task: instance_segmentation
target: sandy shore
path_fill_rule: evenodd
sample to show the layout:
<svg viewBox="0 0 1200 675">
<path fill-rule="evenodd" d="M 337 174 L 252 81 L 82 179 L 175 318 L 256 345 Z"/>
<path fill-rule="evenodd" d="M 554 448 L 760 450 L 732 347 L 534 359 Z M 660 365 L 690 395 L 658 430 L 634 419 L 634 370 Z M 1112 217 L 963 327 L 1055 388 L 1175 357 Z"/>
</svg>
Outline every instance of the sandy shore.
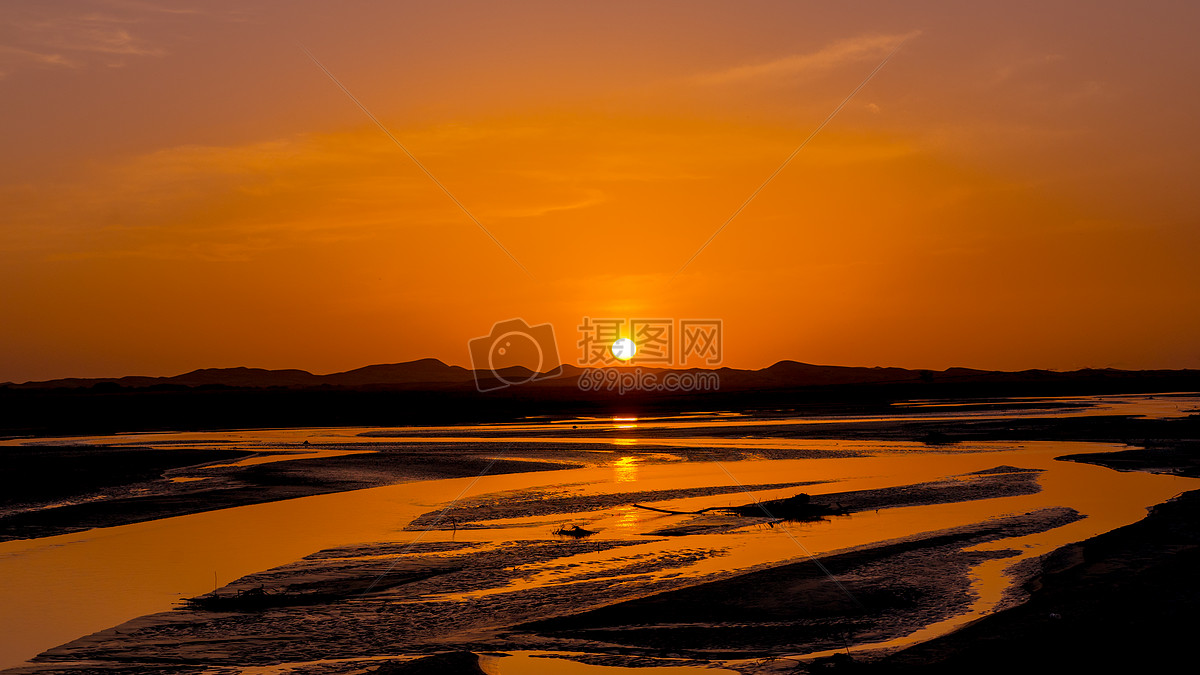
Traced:
<svg viewBox="0 0 1200 675">
<path fill-rule="evenodd" d="M 838 647 L 846 640 L 871 641 L 902 635 L 965 610 L 971 603 L 969 571 L 980 560 L 1011 557 L 1016 551 L 969 551 L 973 546 L 998 539 L 1049 530 L 1079 518 L 1073 510 L 1059 508 L 1034 511 L 970 526 L 933 532 L 807 560 L 704 582 L 661 572 L 725 554 L 720 533 L 699 538 L 709 543 L 663 555 L 641 552 L 655 538 L 514 540 L 493 542 L 449 541 L 356 545 L 317 552 L 295 563 L 245 577 L 174 611 L 141 618 L 46 652 L 28 672 L 52 672 L 81 663 L 101 663 L 135 672 L 186 672 L 197 663 L 231 667 L 348 659 L 343 665 L 325 663 L 317 672 L 361 672 L 365 660 L 452 650 L 485 653 L 537 650 L 589 652 L 589 658 L 615 664 L 667 662 L 700 666 L 716 659 L 762 659 L 781 652 Z M 1019 495 L 1037 491 L 1036 472 L 998 467 L 951 481 L 821 495 L 822 500 L 867 511 Z M 519 513 L 528 519 L 597 507 L 595 495 L 545 500 L 534 496 L 503 500 L 474 515 L 485 522 Z M 519 588 L 530 565 L 564 566 L 592 553 L 631 551 L 591 576 L 575 576 L 570 586 L 533 584 Z M 647 499 L 644 490 L 604 496 L 601 508 Z M 779 484 L 705 488 L 708 495 L 779 488 Z M 694 496 L 694 488 L 652 494 L 666 500 Z M 492 593 L 516 585 L 515 592 Z M 742 526 L 763 520 L 749 517 Z"/>
<path fill-rule="evenodd" d="M 288 565 L 249 575 L 169 612 L 139 618 L 51 650 L 18 672 L 200 672 L 199 663 L 230 670 L 289 662 L 297 673 L 405 672 L 478 673 L 478 654 L 569 651 L 580 662 L 625 666 L 730 664 L 740 672 L 996 672 L 1161 667 L 1189 647 L 1200 586 L 1193 578 L 1200 556 L 1200 490 L 1154 508 L 1148 518 L 1022 564 L 1006 608 L 942 637 L 887 655 L 854 647 L 901 636 L 963 612 L 973 602 L 971 571 L 981 561 L 1014 558 L 1017 550 L 974 548 L 1007 537 L 1050 531 L 1080 518 L 1071 508 L 1044 508 L 835 552 L 820 557 L 725 574 L 699 582 L 663 572 L 723 556 L 720 533 L 749 523 L 769 527 L 768 519 L 699 516 L 681 526 L 646 532 L 639 540 L 557 538 L 362 544 L 319 551 Z M 512 446 L 495 462 L 486 450 L 451 443 L 415 448 L 365 448 L 363 453 L 237 466 L 239 456 L 176 458 L 162 475 L 204 479 L 178 482 L 163 478 L 125 484 L 149 489 L 151 494 L 120 494 L 120 476 L 78 489 L 64 499 L 101 495 L 94 501 L 25 511 L 0 518 L 0 531 L 15 537 L 143 520 L 232 506 L 421 479 L 491 473 L 535 471 L 613 459 L 587 446 Z M 734 494 L 744 490 L 802 490 L 817 483 L 795 482 L 600 493 L 531 490 L 466 499 L 445 513 L 438 509 L 417 517 L 408 528 L 441 532 L 504 527 L 507 519 L 548 525 L 566 514 Z M 953 505 L 1038 492 L 1037 472 L 1011 465 L 942 480 L 866 490 L 819 490 L 819 500 L 851 514 L 940 504 Z M 1196 428 L 1196 419 L 1146 420 L 1098 418 L 1088 431 L 1072 418 L 1050 435 L 1114 441 L 1109 431 L 1138 429 L 1145 447 L 1116 453 L 1074 454 L 1061 459 L 1128 470 L 1200 477 L 1200 454 L 1186 436 Z M 528 582 L 526 570 L 541 564 L 566 568 L 598 554 L 616 555 L 620 566 L 576 578 L 568 589 Z M 876 425 L 876 433 L 892 438 L 936 434 L 987 436 L 996 431 L 990 422 Z M 649 445 L 620 450 L 647 462 L 748 457 L 754 449 L 681 448 L 673 453 Z M 709 532 L 712 542 L 656 556 L 636 552 L 638 544 Z M 1009 422 L 1008 435 L 1040 434 L 1052 423 L 1036 419 Z M 851 656 L 813 661 L 793 655 L 842 649 Z M 856 456 L 856 450 L 813 447 L 808 456 Z M 413 658 L 445 653 L 429 662 Z M 939 436 L 926 442 L 946 448 Z"/>
<path fill-rule="evenodd" d="M 580 465 L 565 457 L 537 459 L 497 459 L 482 450 L 446 444 L 424 449 L 383 443 L 348 448 L 345 444 L 280 447 L 253 451 L 215 448 L 195 449 L 156 449 L 119 446 L 56 446 L 0 447 L 0 456 L 7 471 L 0 472 L 4 498 L 0 503 L 0 541 L 47 537 L 67 533 L 299 497 L 361 489 L 411 481 L 476 476 L 485 470 L 490 475 L 568 468 Z M 64 467 L 77 467 L 75 480 L 63 481 Z M 360 454 L 319 455 L 322 451 L 340 452 L 357 449 Z M 246 459 L 273 462 L 239 463 Z"/>
<path fill-rule="evenodd" d="M 868 668 L 863 672 L 980 673 L 1047 672 L 1173 672 L 1193 659 L 1196 630 L 1200 627 L 1200 576 L 1200 491 L 1192 491 L 1153 509 L 1146 519 L 1056 551 L 1045 563 L 1045 571 L 1026 583 L 1029 600 L 946 636 L 912 647 Z M 1171 450 L 1161 445 L 1153 452 L 1138 450 L 1101 456 L 1107 463 L 1131 469 L 1198 471 L 1200 456 L 1190 444 Z"/>
</svg>

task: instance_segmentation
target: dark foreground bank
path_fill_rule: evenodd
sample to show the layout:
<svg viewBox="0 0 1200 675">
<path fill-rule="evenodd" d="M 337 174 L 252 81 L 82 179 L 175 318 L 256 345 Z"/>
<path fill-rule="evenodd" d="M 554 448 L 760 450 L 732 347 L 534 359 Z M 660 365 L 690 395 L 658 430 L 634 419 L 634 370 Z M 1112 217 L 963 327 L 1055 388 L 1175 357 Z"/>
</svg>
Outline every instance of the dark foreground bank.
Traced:
<svg viewBox="0 0 1200 675">
<path fill-rule="evenodd" d="M 1146 519 L 1057 551 L 1048 558 L 1044 572 L 1028 582 L 1029 600 L 943 637 L 911 647 L 869 667 L 843 663 L 836 669 L 877 673 L 937 673 L 1188 672 L 1195 657 L 1195 639 L 1200 626 L 1200 491 L 1193 491 L 1153 508 Z M 1190 464 L 1196 465 L 1195 453 L 1189 453 Z"/>
</svg>

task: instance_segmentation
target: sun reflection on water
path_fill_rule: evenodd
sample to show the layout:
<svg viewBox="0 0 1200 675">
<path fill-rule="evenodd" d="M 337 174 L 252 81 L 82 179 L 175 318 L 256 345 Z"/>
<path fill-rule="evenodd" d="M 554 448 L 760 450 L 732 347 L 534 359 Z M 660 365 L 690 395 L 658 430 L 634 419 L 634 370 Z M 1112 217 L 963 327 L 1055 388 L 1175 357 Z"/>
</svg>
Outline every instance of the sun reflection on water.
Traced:
<svg viewBox="0 0 1200 675">
<path fill-rule="evenodd" d="M 632 530 L 637 527 L 639 520 L 639 516 L 638 509 L 632 506 L 625 506 L 617 509 L 618 516 L 615 525 L 618 530 Z"/>
<path fill-rule="evenodd" d="M 614 481 L 619 483 L 630 482 L 636 482 L 638 471 L 638 459 L 633 456 L 627 456 L 619 459 L 613 463 Z"/>
<path fill-rule="evenodd" d="M 614 417 L 613 420 L 615 429 L 628 429 L 637 428 L 638 417 Z"/>
</svg>

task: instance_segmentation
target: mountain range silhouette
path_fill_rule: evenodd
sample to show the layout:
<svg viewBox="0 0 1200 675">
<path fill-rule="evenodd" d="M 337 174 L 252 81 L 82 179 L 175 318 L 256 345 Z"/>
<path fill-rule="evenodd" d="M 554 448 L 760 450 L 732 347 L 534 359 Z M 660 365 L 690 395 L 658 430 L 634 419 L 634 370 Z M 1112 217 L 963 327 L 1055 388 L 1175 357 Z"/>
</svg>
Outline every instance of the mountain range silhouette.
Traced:
<svg viewBox="0 0 1200 675">
<path fill-rule="evenodd" d="M 768 367 L 756 370 L 726 368 L 706 369 L 673 369 L 638 366 L 619 366 L 616 370 L 660 374 L 671 372 L 713 372 L 719 375 L 721 390 L 772 389 L 801 387 L 903 383 L 1017 383 L 1113 380 L 1132 382 L 1138 380 L 1187 380 L 1200 377 L 1198 370 L 1152 370 L 1084 369 L 1069 371 L 1034 369 L 1018 371 L 996 371 L 957 367 L 942 370 L 818 365 L 784 359 Z M 304 388 L 327 387 L 360 388 L 414 388 L 455 389 L 460 385 L 473 388 L 477 378 L 494 379 L 492 371 L 474 371 L 431 358 L 398 363 L 371 365 L 343 372 L 321 375 L 298 369 L 269 369 L 242 367 L 197 369 L 183 374 L 163 377 L 129 376 L 114 378 L 67 378 L 0 385 L 10 389 L 45 389 L 94 387 L 98 385 L 127 388 L 218 387 L 241 388 Z M 578 378 L 588 369 L 565 364 L 559 376 L 527 382 L 519 386 L 547 388 L 577 387 Z M 520 382 L 530 379 L 534 372 L 515 365 L 495 372 L 505 381 Z"/>
</svg>

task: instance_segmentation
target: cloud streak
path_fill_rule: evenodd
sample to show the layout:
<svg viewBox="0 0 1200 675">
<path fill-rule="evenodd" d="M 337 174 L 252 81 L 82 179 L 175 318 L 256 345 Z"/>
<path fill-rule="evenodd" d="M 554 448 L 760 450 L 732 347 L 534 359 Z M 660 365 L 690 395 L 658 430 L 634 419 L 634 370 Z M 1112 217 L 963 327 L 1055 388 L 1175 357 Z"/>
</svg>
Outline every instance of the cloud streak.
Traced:
<svg viewBox="0 0 1200 675">
<path fill-rule="evenodd" d="M 133 31 L 133 26 L 145 24 L 148 18 L 164 14 L 151 7 L 138 4 L 116 3 L 101 3 L 95 6 L 95 11 L 71 12 L 52 4 L 18 6 L 14 3 L 0 10 L 0 78 L 16 70 L 29 67 L 80 68 L 95 65 L 114 67 L 123 65 L 128 57 L 161 57 L 167 51 Z"/>
<path fill-rule="evenodd" d="M 796 54 L 761 63 L 737 66 L 694 76 L 692 80 L 697 84 L 713 86 L 772 81 L 792 78 L 806 74 L 832 69 L 845 64 L 868 60 L 877 60 L 891 51 L 899 44 L 920 35 L 920 31 L 912 31 L 905 34 L 879 35 L 865 35 L 836 41 L 815 52 Z"/>
<path fill-rule="evenodd" d="M 0 79 L 17 66 L 27 64 L 33 64 L 56 67 L 76 67 L 75 63 L 60 53 L 49 53 L 5 45 L 0 45 Z"/>
</svg>

